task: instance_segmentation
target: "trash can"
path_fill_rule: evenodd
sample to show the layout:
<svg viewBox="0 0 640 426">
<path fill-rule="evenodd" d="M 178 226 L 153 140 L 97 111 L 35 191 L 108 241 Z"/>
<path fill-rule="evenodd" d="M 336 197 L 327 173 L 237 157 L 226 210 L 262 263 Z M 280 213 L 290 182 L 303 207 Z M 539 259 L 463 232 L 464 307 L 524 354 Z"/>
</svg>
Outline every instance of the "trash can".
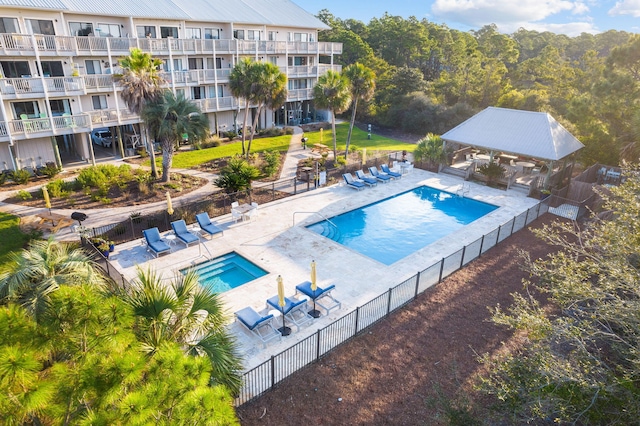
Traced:
<svg viewBox="0 0 640 426">
<path fill-rule="evenodd" d="M 306 146 L 308 139 L 307 137 L 304 137 L 300 140 L 302 141 L 302 145 L 303 149 L 307 150 L 306 149 Z"/>
</svg>

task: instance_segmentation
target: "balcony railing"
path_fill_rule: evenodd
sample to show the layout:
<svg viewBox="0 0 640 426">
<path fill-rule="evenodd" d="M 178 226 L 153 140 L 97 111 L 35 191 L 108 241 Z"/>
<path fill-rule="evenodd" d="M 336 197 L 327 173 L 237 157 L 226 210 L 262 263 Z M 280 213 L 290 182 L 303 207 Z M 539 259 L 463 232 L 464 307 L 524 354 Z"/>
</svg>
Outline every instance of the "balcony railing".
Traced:
<svg viewBox="0 0 640 426">
<path fill-rule="evenodd" d="M 79 115 L 57 116 L 51 119 L 47 117 L 43 118 L 35 118 L 20 120 L 12 120 L 8 122 L 9 128 L 13 135 L 17 135 L 34 136 L 40 133 L 51 134 L 57 134 L 72 133 L 86 131 L 90 128 L 90 120 L 88 115 L 84 114 Z M 52 127 L 53 120 L 53 129 Z"/>
<path fill-rule="evenodd" d="M 0 92 L 5 96 L 17 95 L 19 98 L 22 95 L 32 95 L 40 97 L 44 95 L 46 86 L 47 92 L 54 95 L 67 94 L 71 95 L 76 94 L 81 94 L 85 93 L 85 87 L 83 77 L 45 77 L 43 85 L 43 79 L 36 77 L 34 78 L 8 78 L 0 80 Z"/>
<path fill-rule="evenodd" d="M 171 38 L 163 39 L 138 38 L 95 37 L 41 35 L 43 34 L 29 35 L 28 34 L 0 34 L 0 52 L 23 55 L 27 52 L 34 51 L 36 47 L 43 55 L 88 55 L 93 53 L 106 55 L 109 50 L 116 55 L 127 54 L 131 48 L 137 47 L 144 51 L 168 54 L 170 50 L 175 53 L 191 54 L 195 53 L 210 54 L 229 54 L 237 52 L 241 54 L 314 54 L 329 55 L 342 53 L 342 43 L 324 42 L 300 42 L 249 40 L 235 40 L 175 39 Z"/>
</svg>

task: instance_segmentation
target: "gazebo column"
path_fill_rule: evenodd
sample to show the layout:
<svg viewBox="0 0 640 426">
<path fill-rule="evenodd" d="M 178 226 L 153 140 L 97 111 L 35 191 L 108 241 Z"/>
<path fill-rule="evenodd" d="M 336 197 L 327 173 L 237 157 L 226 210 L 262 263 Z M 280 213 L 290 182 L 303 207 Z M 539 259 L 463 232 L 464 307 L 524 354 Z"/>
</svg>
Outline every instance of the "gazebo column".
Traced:
<svg viewBox="0 0 640 426">
<path fill-rule="evenodd" d="M 551 177 L 554 165 L 554 161 L 552 160 L 551 160 L 548 165 L 548 168 L 544 183 L 543 188 L 544 189 L 548 189 L 549 185 L 550 177 Z"/>
</svg>

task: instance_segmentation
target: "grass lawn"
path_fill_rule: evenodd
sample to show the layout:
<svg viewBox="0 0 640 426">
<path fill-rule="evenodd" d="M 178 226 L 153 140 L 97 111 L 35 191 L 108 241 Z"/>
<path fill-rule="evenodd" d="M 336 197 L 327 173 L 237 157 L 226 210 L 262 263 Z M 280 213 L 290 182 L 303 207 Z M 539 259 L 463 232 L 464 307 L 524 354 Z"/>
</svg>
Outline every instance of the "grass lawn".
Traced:
<svg viewBox="0 0 640 426">
<path fill-rule="evenodd" d="M 369 151 L 377 150 L 382 151 L 400 151 L 405 150 L 409 152 L 413 152 L 417 144 L 400 141 L 373 134 L 371 140 L 369 140 L 366 132 L 354 126 L 351 139 L 351 146 L 360 150 L 365 148 Z M 311 147 L 318 142 L 328 146 L 331 150 L 333 146 L 332 130 L 324 130 L 322 136 L 322 142 L 320 139 L 320 132 L 305 132 L 305 137 L 308 137 L 307 146 Z M 336 124 L 337 148 L 338 151 L 344 151 L 349 127 L 349 123 L 344 123 Z"/>
<path fill-rule="evenodd" d="M 9 253 L 20 251 L 25 245 L 29 239 L 28 235 L 23 233 L 19 228 L 19 218 L 16 216 L 0 212 L 0 241 L 3 241 L 0 245 L 0 272 L 5 268 L 9 258 Z"/>
<path fill-rule="evenodd" d="M 191 168 L 215 159 L 231 156 L 242 153 L 241 141 L 234 142 L 216 147 L 199 150 L 177 152 L 173 159 L 172 167 L 177 168 Z M 282 136 L 254 139 L 251 146 L 251 152 L 254 153 L 269 150 L 275 150 L 283 152 L 287 152 L 291 139 L 291 135 L 282 135 Z M 162 159 L 160 155 L 157 162 L 160 167 Z"/>
<path fill-rule="evenodd" d="M 174 156 L 172 166 L 174 168 L 189 169 L 219 158 L 230 157 L 237 154 L 242 154 L 241 141 L 234 142 L 211 148 L 199 150 L 177 152 Z M 372 140 L 367 139 L 367 132 L 354 127 L 351 140 L 351 146 L 360 149 L 365 148 L 369 151 L 400 151 L 404 150 L 412 152 L 416 145 L 372 134 Z M 270 150 L 276 150 L 282 152 L 287 152 L 292 135 L 284 135 L 275 137 L 259 138 L 252 141 L 251 152 L 255 153 Z M 332 131 L 322 131 L 322 142 L 320 131 L 305 132 L 305 136 L 309 139 L 307 144 L 310 148 L 317 143 L 322 143 L 332 148 Z M 348 123 L 341 123 L 336 126 L 338 151 L 344 150 L 348 131 Z M 157 166 L 161 167 L 162 158 L 157 156 Z"/>
</svg>

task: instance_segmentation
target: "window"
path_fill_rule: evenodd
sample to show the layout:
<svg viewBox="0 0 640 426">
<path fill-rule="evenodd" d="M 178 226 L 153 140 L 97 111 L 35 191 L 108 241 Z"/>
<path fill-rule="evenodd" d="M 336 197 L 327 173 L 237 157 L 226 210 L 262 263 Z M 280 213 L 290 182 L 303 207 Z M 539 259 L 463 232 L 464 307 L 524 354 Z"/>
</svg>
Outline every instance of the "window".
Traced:
<svg viewBox="0 0 640 426">
<path fill-rule="evenodd" d="M 276 39 L 276 34 L 278 34 L 274 31 L 269 31 L 268 34 L 268 40 L 271 41 L 275 41 Z"/>
<path fill-rule="evenodd" d="M 160 27 L 161 38 L 167 38 L 169 37 L 178 38 L 178 28 L 176 27 L 164 27 Z"/>
<path fill-rule="evenodd" d="M 275 56 L 268 56 L 268 62 L 269 62 L 274 65 L 277 65 L 277 57 Z"/>
<path fill-rule="evenodd" d="M 93 33 L 93 23 L 69 22 L 70 34 L 73 36 L 88 36 Z"/>
<path fill-rule="evenodd" d="M 105 95 L 93 95 L 92 98 L 93 109 L 96 110 L 100 110 L 109 108 L 108 107 L 107 100 Z"/>
<path fill-rule="evenodd" d="M 245 39 L 244 32 L 244 30 L 234 30 L 233 33 L 233 38 L 236 39 L 241 39 L 241 40 Z"/>
<path fill-rule="evenodd" d="M 66 113 L 69 114 L 71 113 L 70 102 L 69 104 L 69 99 L 60 99 L 56 100 L 50 100 L 49 102 L 52 113 L 52 116 L 61 116 Z"/>
<path fill-rule="evenodd" d="M 188 69 L 191 70 L 200 69 L 204 69 L 204 63 L 203 58 L 188 58 Z"/>
<path fill-rule="evenodd" d="M 118 24 L 98 23 L 98 25 L 95 29 L 95 35 L 99 37 L 121 37 L 121 26 Z M 155 33 L 155 27 L 154 29 L 154 35 Z"/>
<path fill-rule="evenodd" d="M 308 41 L 308 34 L 304 33 L 288 33 L 289 41 L 293 41 L 306 42 Z"/>
<path fill-rule="evenodd" d="M 101 67 L 101 62 L 98 60 L 85 60 L 85 66 L 86 74 L 102 74 Z"/>
<path fill-rule="evenodd" d="M 21 119 L 23 114 L 30 118 L 39 118 L 39 110 L 37 102 L 33 101 L 27 102 L 14 102 L 11 104 L 13 108 L 16 119 Z"/>
<path fill-rule="evenodd" d="M 59 77 L 64 76 L 64 72 L 62 62 L 58 61 L 42 61 L 42 71 L 44 77 Z"/>
<path fill-rule="evenodd" d="M 182 59 L 173 59 L 174 69 L 174 70 L 181 71 L 184 69 Z"/>
<path fill-rule="evenodd" d="M 54 24 L 53 26 L 53 21 L 49 20 L 26 19 L 27 27 L 30 34 L 55 35 Z"/>
<path fill-rule="evenodd" d="M 18 24 L 18 22 L 16 18 L 10 18 L 2 17 L 4 18 L 0 18 L 0 33 L 19 33 Z"/>
<path fill-rule="evenodd" d="M 176 89 L 176 97 L 179 98 L 184 98 L 185 96 L 185 94 L 184 89 Z"/>
<path fill-rule="evenodd" d="M 27 61 L 0 61 L 0 65 L 2 68 L 3 73 L 6 78 L 20 78 L 24 76 L 30 76 L 31 72 Z"/>
<path fill-rule="evenodd" d="M 220 39 L 220 29 L 206 28 L 204 29 L 205 39 Z"/>
<path fill-rule="evenodd" d="M 298 57 L 300 56 L 293 57 L 289 56 L 288 59 L 288 65 L 291 66 L 306 66 L 307 64 L 307 57 Z"/>
<path fill-rule="evenodd" d="M 139 38 L 143 38 L 147 37 L 152 38 L 156 38 L 156 30 L 154 26 L 138 26 L 136 27 L 137 37 Z"/>
<path fill-rule="evenodd" d="M 192 99 L 204 99 L 205 97 L 205 92 L 204 87 L 200 87 L 199 86 L 195 87 L 192 87 Z"/>
<path fill-rule="evenodd" d="M 186 28 L 185 31 L 185 38 L 194 39 L 202 39 L 201 34 L 202 32 L 200 28 Z"/>
<path fill-rule="evenodd" d="M 292 79 L 288 80 L 288 86 L 289 90 L 304 89 L 308 87 L 307 83 L 307 79 Z"/>
<path fill-rule="evenodd" d="M 260 40 L 260 31 L 254 30 L 247 30 L 247 39 L 250 40 Z"/>
</svg>

